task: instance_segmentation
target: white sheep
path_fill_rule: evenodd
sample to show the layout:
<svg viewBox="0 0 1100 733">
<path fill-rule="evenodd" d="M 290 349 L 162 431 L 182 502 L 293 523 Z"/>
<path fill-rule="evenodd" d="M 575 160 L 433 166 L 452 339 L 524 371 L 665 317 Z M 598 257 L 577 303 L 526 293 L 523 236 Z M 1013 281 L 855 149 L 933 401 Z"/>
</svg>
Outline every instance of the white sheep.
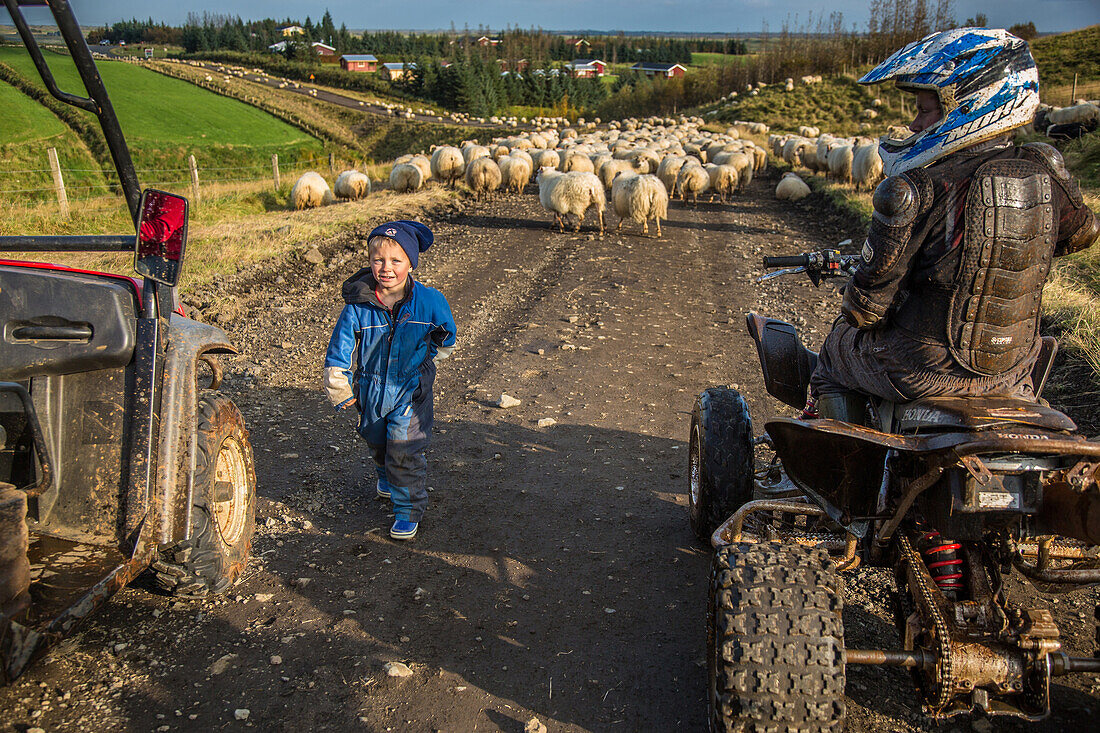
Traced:
<svg viewBox="0 0 1100 733">
<path fill-rule="evenodd" d="M 492 158 L 487 156 L 474 157 L 466 168 L 465 179 L 466 183 L 473 192 L 476 199 L 480 200 L 483 196 L 487 196 L 501 185 L 502 175 L 500 168 Z"/>
<path fill-rule="evenodd" d="M 584 172 L 595 173 L 592 162 L 585 154 L 578 152 L 573 152 L 566 155 L 560 166 L 561 172 Z"/>
<path fill-rule="evenodd" d="M 681 200 L 687 202 L 689 195 L 693 203 L 697 203 L 699 194 L 703 193 L 709 188 L 710 182 L 709 174 L 700 164 L 688 163 L 681 168 L 677 176 L 676 189 L 680 192 Z"/>
<path fill-rule="evenodd" d="M 629 160 L 612 159 L 603 163 L 598 170 L 598 177 L 603 185 L 607 190 L 611 190 L 614 181 L 619 175 L 636 172 Z"/>
<path fill-rule="evenodd" d="M 417 154 L 412 156 L 408 163 L 416 167 L 420 170 L 423 182 L 430 180 L 432 176 L 430 159 L 426 156 L 421 154 Z"/>
<path fill-rule="evenodd" d="M 667 219 L 668 197 L 667 189 L 657 176 L 650 174 L 624 174 L 617 177 L 612 187 L 612 205 L 619 219 L 616 231 L 620 230 L 624 220 L 628 218 L 633 222 L 642 224 L 644 234 L 648 234 L 648 218 L 655 218 L 657 238 L 662 235 L 660 223 L 662 218 Z"/>
<path fill-rule="evenodd" d="M 410 163 L 399 163 L 392 168 L 389 179 L 390 188 L 396 192 L 401 193 L 413 192 L 419 190 L 423 184 L 424 178 L 422 172 L 419 167 Z"/>
<path fill-rule="evenodd" d="M 853 146 L 849 144 L 842 144 L 830 149 L 827 157 L 829 176 L 836 180 L 842 181 L 850 184 L 852 176 Z"/>
<path fill-rule="evenodd" d="M 735 166 L 727 164 L 707 164 L 706 169 L 709 179 L 709 187 L 712 192 L 711 201 L 718 197 L 725 204 L 729 195 L 733 194 L 739 185 L 739 172 Z"/>
<path fill-rule="evenodd" d="M 1087 102 L 1061 108 L 1054 108 L 1047 114 L 1047 125 L 1056 124 L 1089 123 L 1095 121 L 1100 121 L 1100 106 Z"/>
<path fill-rule="evenodd" d="M 857 191 L 862 188 L 873 189 L 883 175 L 884 168 L 878 144 L 857 146 L 854 151 L 851 169 L 851 175 Z"/>
<path fill-rule="evenodd" d="M 339 174 L 334 183 L 334 192 L 337 197 L 354 200 L 362 198 L 370 193 L 371 187 L 369 178 L 364 174 L 356 170 L 345 170 Z"/>
<path fill-rule="evenodd" d="M 532 150 L 530 154 L 532 158 L 534 167 L 536 170 L 544 168 L 550 168 L 557 169 L 561 162 L 560 157 L 557 151 L 545 149 L 546 150 Z"/>
<path fill-rule="evenodd" d="M 490 157 L 490 152 L 487 147 L 475 144 L 469 143 L 462 147 L 462 153 L 465 165 L 468 167 L 473 160 L 482 157 Z"/>
<path fill-rule="evenodd" d="M 642 174 L 650 174 L 655 173 L 660 164 L 661 158 L 657 153 L 647 148 L 634 151 L 634 155 L 630 159 L 635 170 Z"/>
<path fill-rule="evenodd" d="M 433 178 L 449 184 L 453 188 L 457 180 L 463 176 L 465 167 L 464 159 L 460 150 L 452 146 L 440 146 L 433 151 L 430 161 L 431 174 Z"/>
<path fill-rule="evenodd" d="M 777 199 L 784 200 L 798 201 L 812 193 L 809 187 L 800 177 L 793 173 L 789 172 L 783 175 L 776 188 L 775 194 Z"/>
<path fill-rule="evenodd" d="M 579 231 L 581 223 L 589 208 L 595 207 L 598 213 L 600 234 L 604 232 L 603 210 L 606 206 L 606 194 L 598 178 L 592 173 L 579 171 L 563 172 L 547 168 L 541 168 L 537 176 L 540 203 L 546 210 L 554 213 L 561 231 L 564 233 L 563 217 L 577 216 L 575 231 Z"/>
<path fill-rule="evenodd" d="M 662 159 L 658 167 L 656 174 L 664 185 L 671 196 L 675 196 L 677 176 L 679 172 L 689 159 L 685 156 L 675 155 L 670 155 Z"/>
<path fill-rule="evenodd" d="M 308 208 L 313 208 L 333 203 L 335 199 L 332 192 L 327 183 L 321 175 L 312 171 L 303 174 L 295 183 L 290 194 L 290 201 L 296 210 L 300 210 Z"/>
<path fill-rule="evenodd" d="M 526 159 L 516 154 L 512 154 L 501 159 L 499 166 L 502 178 L 501 187 L 505 190 L 521 193 L 530 179 L 532 170 L 529 154 Z M 512 153 L 523 152 L 515 149 Z"/>
</svg>

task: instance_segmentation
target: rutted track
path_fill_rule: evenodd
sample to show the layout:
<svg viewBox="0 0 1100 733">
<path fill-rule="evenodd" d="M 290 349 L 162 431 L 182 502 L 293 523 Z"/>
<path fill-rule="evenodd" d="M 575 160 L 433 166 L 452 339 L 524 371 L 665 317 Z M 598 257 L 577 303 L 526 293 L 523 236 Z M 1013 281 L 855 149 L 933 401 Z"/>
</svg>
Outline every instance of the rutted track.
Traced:
<svg viewBox="0 0 1100 733">
<path fill-rule="evenodd" d="M 661 240 L 628 234 L 597 236 L 589 220 L 580 234 L 556 232 L 531 193 L 439 212 L 431 224 L 438 238 L 416 274 L 448 295 L 460 327 L 459 349 L 439 370 L 435 438 L 429 459 L 432 504 L 417 540 L 399 546 L 384 536 L 390 522 L 382 504 L 354 485 L 367 466 L 349 414 L 333 415 L 319 388 L 320 366 L 342 281 L 365 261 L 361 231 L 321 245 L 327 263 L 316 267 L 295 260 L 258 270 L 196 295 L 209 316 L 234 311 L 227 327 L 244 354 L 229 364 L 227 388 L 245 412 L 256 450 L 261 496 L 254 566 L 227 601 L 174 603 L 135 587 L 122 593 L 78 635 L 0 695 L 10 725 L 68 729 L 207 730 L 251 725 L 266 730 L 519 730 L 533 716 L 553 730 L 701 730 L 705 723 L 704 622 L 710 553 L 693 540 L 686 517 L 686 439 L 692 400 L 707 385 L 738 384 L 759 423 L 779 408 L 762 391 L 756 357 L 743 330 L 743 314 L 751 309 L 801 322 L 815 346 L 837 310 L 836 294 L 795 279 L 754 284 L 761 253 L 787 254 L 857 236 L 844 222 L 819 213 L 812 198 L 795 207 L 773 200 L 774 179 L 764 176 L 730 205 L 673 206 Z M 849 674 L 850 730 L 936 729 L 917 712 L 909 682 L 901 672 L 861 668 Z M 884 572 L 871 570 L 846 576 L 848 637 L 861 646 L 893 643 Z M 1089 727 L 1097 699 L 1084 687 L 1056 686 L 1057 715 L 1029 730 Z M 1086 654 L 1093 627 L 1076 614 L 1089 612 L 1097 594 L 1087 592 L 1055 604 L 1072 649 Z M 413 678 L 388 679 L 380 666 L 391 659 L 409 663 Z M 504 391 L 523 402 L 505 411 L 490 403 Z M 237 708 L 249 708 L 247 724 L 233 720 Z"/>
</svg>

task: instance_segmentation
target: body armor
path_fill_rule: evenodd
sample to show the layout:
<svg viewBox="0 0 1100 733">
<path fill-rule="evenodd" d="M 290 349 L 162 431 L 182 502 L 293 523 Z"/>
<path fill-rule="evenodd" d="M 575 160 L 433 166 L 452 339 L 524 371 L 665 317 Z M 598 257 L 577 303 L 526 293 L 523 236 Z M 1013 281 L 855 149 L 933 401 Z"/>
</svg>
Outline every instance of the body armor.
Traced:
<svg viewBox="0 0 1100 733">
<path fill-rule="evenodd" d="M 950 289 L 930 283 L 915 283 L 898 315 L 898 323 L 912 331 L 916 337 L 945 342 L 954 361 L 975 375 L 990 376 L 1006 373 L 1027 359 L 1038 347 L 1038 329 L 1042 290 L 1051 265 L 1057 233 L 1051 175 L 1045 167 L 1027 158 L 994 159 L 977 168 L 966 197 L 964 232 L 958 255 L 958 268 Z"/>
</svg>

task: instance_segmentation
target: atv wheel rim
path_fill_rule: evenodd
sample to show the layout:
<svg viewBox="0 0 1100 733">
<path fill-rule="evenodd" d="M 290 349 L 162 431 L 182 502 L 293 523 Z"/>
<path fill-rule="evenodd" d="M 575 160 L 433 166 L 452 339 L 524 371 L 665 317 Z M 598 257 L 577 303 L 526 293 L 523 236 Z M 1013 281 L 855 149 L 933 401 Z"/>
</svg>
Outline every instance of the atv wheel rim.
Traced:
<svg viewBox="0 0 1100 733">
<path fill-rule="evenodd" d="M 692 434 L 689 450 L 690 492 L 690 500 L 692 506 L 698 506 L 701 498 L 701 463 L 700 448 L 701 438 L 699 429 L 697 426 Z"/>
<path fill-rule="evenodd" d="M 231 497 L 225 501 L 216 501 L 212 503 L 214 517 L 223 542 L 229 546 L 235 545 L 241 538 L 245 530 L 249 490 L 248 473 L 244 447 L 240 441 L 233 437 L 226 437 L 218 453 L 215 466 L 215 482 L 225 482 L 231 485 Z"/>
</svg>

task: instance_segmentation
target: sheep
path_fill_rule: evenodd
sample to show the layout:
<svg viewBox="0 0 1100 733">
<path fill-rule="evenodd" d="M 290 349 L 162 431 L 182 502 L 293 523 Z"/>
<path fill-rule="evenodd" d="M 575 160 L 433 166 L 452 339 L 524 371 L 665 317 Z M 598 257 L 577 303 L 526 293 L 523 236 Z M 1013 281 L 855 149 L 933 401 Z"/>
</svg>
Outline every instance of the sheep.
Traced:
<svg viewBox="0 0 1100 733">
<path fill-rule="evenodd" d="M 1051 109 L 1047 115 L 1045 127 L 1056 124 L 1087 123 L 1100 120 L 1100 106 L 1088 102 L 1065 107 Z"/>
<path fill-rule="evenodd" d="M 399 163 L 393 167 L 390 174 L 389 181 L 390 188 L 396 192 L 401 193 L 413 192 L 419 190 L 423 184 L 424 178 L 421 170 L 416 166 L 410 163 Z"/>
<path fill-rule="evenodd" d="M 422 183 L 427 181 L 432 177 L 430 160 L 425 156 L 421 154 L 417 154 L 412 156 L 408 163 L 419 169 L 422 177 Z"/>
<path fill-rule="evenodd" d="M 789 139 L 783 144 L 782 153 L 783 160 L 794 167 L 798 167 L 802 164 L 801 157 L 802 153 L 811 143 L 804 138 L 796 136 Z"/>
<path fill-rule="evenodd" d="M 727 197 L 739 187 L 739 173 L 737 168 L 732 165 L 724 164 L 707 164 L 706 169 L 709 179 L 709 185 L 712 192 L 711 201 L 718 197 L 723 203 L 727 202 Z"/>
<path fill-rule="evenodd" d="M 754 171 L 763 171 L 767 165 L 767 154 L 765 150 L 755 146 L 752 151 L 754 162 Z"/>
<path fill-rule="evenodd" d="M 615 178 L 624 173 L 636 173 L 630 161 L 613 159 L 606 162 L 599 168 L 598 177 L 603 185 L 607 190 L 611 190 Z"/>
<path fill-rule="evenodd" d="M 364 174 L 355 170 L 345 170 L 339 174 L 335 181 L 334 188 L 335 195 L 341 198 L 356 200 L 364 197 L 370 193 L 371 187 L 369 178 Z"/>
<path fill-rule="evenodd" d="M 635 169 L 642 174 L 651 174 L 655 172 L 659 166 L 661 158 L 653 151 L 647 148 L 634 151 L 634 155 L 630 159 Z"/>
<path fill-rule="evenodd" d="M 743 192 L 752 179 L 754 168 L 754 160 L 752 156 L 746 152 L 741 152 L 731 153 L 725 164 L 732 166 L 738 170 L 738 178 L 737 191 Z"/>
<path fill-rule="evenodd" d="M 810 126 L 800 126 L 798 129 L 798 135 L 804 137 L 810 138 L 819 136 L 820 132 L 819 128 Z"/>
<path fill-rule="evenodd" d="M 689 159 L 685 156 L 681 156 L 669 155 L 664 158 L 659 165 L 656 174 L 661 181 L 665 186 L 670 195 L 675 195 L 677 178 L 679 172 Z"/>
<path fill-rule="evenodd" d="M 531 155 L 533 161 L 534 169 L 551 168 L 557 169 L 560 164 L 560 156 L 555 150 L 532 150 Z"/>
<path fill-rule="evenodd" d="M 693 203 L 697 203 L 699 194 L 705 192 L 710 184 L 710 177 L 706 170 L 699 164 L 685 164 L 678 173 L 676 183 L 676 189 L 680 192 L 681 200 L 686 201 L 690 195 Z"/>
<path fill-rule="evenodd" d="M 798 201 L 810 194 L 810 188 L 803 180 L 794 173 L 789 172 L 784 174 L 776 188 L 775 194 L 777 199 L 784 200 Z"/>
<path fill-rule="evenodd" d="M 290 194 L 290 201 L 296 210 L 316 207 L 333 203 L 335 199 L 332 192 L 327 183 L 321 175 L 312 171 L 303 174 L 295 183 Z"/>
<path fill-rule="evenodd" d="M 853 146 L 849 144 L 843 144 L 830 149 L 827 160 L 829 176 L 833 178 L 850 184 L 852 175 Z"/>
<path fill-rule="evenodd" d="M 559 169 L 564 172 L 572 172 L 576 171 L 594 173 L 592 162 L 587 156 L 579 152 L 567 153 Z"/>
<path fill-rule="evenodd" d="M 430 165 L 432 177 L 448 184 L 453 188 L 457 179 L 463 176 L 465 167 L 464 159 L 460 150 L 452 146 L 440 146 L 433 151 L 430 161 Z"/>
<path fill-rule="evenodd" d="M 616 231 L 620 230 L 624 220 L 628 218 L 634 222 L 642 224 L 644 234 L 648 234 L 648 221 L 651 217 L 655 219 L 657 237 L 661 237 L 661 218 L 667 218 L 668 196 L 666 188 L 657 176 L 650 174 L 623 174 L 616 179 L 612 188 L 612 205 L 619 219 Z"/>
<path fill-rule="evenodd" d="M 501 187 L 507 191 L 513 190 L 517 193 L 521 193 L 530 179 L 532 170 L 529 155 L 526 159 L 519 155 L 513 154 L 501 159 L 499 166 L 502 179 Z"/>
<path fill-rule="evenodd" d="M 473 160 L 482 157 L 490 157 L 490 152 L 487 147 L 474 144 L 467 144 L 462 149 L 462 155 L 467 168 Z"/>
<path fill-rule="evenodd" d="M 540 203 L 546 210 L 554 213 L 561 230 L 564 234 L 563 216 L 567 218 L 571 215 L 578 217 L 574 231 L 579 231 L 581 223 L 589 208 L 595 207 L 598 213 L 600 234 L 604 233 L 603 211 L 606 206 L 606 197 L 604 189 L 594 174 L 580 171 L 564 172 L 544 168 L 539 171 L 537 176 Z"/>
<path fill-rule="evenodd" d="M 862 187 L 872 190 L 883 174 L 883 162 L 877 144 L 858 146 L 854 151 L 851 169 L 851 175 L 857 191 Z"/>
<path fill-rule="evenodd" d="M 501 171 L 496 163 L 489 156 L 480 156 L 472 159 L 470 164 L 466 167 L 465 180 L 467 185 L 474 193 L 475 199 L 480 200 L 483 196 L 487 195 L 500 186 L 502 179 Z"/>
</svg>

